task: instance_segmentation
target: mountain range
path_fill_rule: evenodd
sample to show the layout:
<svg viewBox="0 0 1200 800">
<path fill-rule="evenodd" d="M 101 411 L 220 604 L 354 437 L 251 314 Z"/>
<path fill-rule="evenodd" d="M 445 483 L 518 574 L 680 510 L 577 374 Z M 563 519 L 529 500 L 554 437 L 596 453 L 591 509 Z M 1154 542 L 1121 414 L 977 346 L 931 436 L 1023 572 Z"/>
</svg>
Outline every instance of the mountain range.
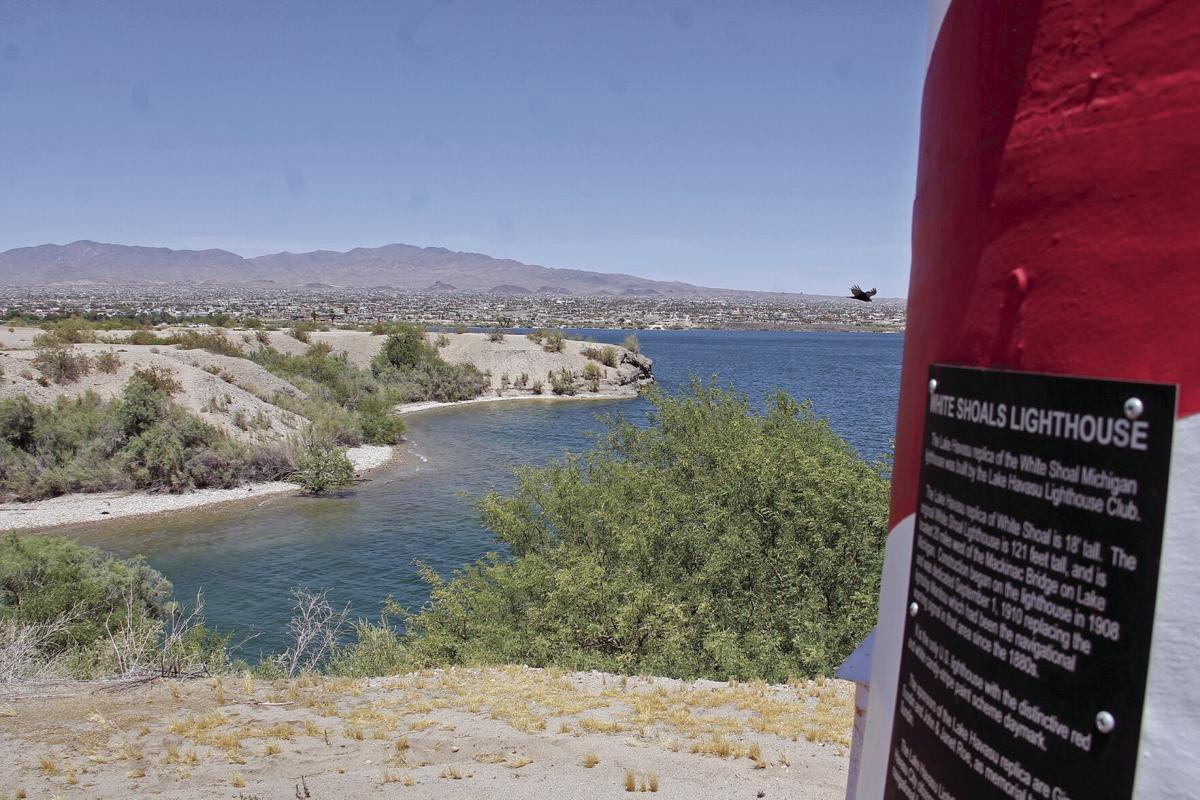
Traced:
<svg viewBox="0 0 1200 800">
<path fill-rule="evenodd" d="M 627 274 L 547 267 L 443 248 L 393 244 L 372 248 L 357 248 L 344 252 L 321 250 L 303 253 L 284 252 L 248 258 L 221 249 L 189 250 L 109 244 L 83 240 L 64 245 L 46 244 L 0 252 L 0 285 L 28 286 L 76 283 L 129 284 L 215 284 L 293 287 L 383 287 L 419 291 L 454 291 L 529 294 L 707 297 L 750 294 L 763 296 L 780 294 L 703 287 L 676 281 L 657 281 Z"/>
</svg>

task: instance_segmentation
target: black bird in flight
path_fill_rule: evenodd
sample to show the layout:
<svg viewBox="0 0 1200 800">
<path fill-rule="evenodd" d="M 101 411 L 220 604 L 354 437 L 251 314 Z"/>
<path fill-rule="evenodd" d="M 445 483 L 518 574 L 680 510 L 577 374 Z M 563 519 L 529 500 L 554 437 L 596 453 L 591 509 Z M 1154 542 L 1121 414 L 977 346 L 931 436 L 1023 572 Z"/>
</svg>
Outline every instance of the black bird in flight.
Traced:
<svg viewBox="0 0 1200 800">
<path fill-rule="evenodd" d="M 865 292 L 857 284 L 850 287 L 851 294 L 849 298 L 871 303 L 873 296 L 877 293 L 877 289 L 875 288 Z"/>
</svg>

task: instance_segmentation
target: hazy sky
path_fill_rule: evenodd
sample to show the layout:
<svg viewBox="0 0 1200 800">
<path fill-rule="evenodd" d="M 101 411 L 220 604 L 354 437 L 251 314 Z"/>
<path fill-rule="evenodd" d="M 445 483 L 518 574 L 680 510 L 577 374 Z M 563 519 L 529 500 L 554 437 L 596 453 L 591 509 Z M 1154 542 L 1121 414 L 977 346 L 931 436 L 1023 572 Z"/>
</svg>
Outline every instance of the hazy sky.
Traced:
<svg viewBox="0 0 1200 800">
<path fill-rule="evenodd" d="M 67 2 L 0 0 L 0 249 L 80 239 L 193 248 L 222 247 L 245 255 L 402 242 L 472 250 L 544 265 L 616 271 L 725 287 L 838 293 L 855 281 L 893 297 L 906 292 L 920 97 L 926 41 L 926 0 L 665 2 L 637 1 L 473 2 Z"/>
</svg>

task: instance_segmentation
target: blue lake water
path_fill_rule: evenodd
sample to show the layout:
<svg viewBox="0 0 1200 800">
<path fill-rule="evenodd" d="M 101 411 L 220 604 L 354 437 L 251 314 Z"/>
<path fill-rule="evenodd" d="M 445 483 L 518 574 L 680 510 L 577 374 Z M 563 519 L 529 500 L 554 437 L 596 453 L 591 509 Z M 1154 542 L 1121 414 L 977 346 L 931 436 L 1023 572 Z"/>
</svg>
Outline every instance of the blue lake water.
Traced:
<svg viewBox="0 0 1200 800">
<path fill-rule="evenodd" d="M 174 583 L 177 598 L 187 599 L 203 588 L 209 625 L 240 638 L 256 635 L 243 649 L 249 659 L 280 648 L 290 613 L 289 591 L 296 586 L 328 590 L 332 601 L 351 604 L 357 615 L 374 615 L 387 595 L 415 609 L 428 597 L 414 564 L 419 560 L 444 574 L 497 548 L 493 536 L 480 525 L 473 500 L 491 489 L 504 490 L 514 485 L 511 464 L 542 464 L 589 447 L 590 437 L 604 428 L 603 415 L 619 414 L 635 422 L 644 422 L 648 401 L 638 400 L 484 404 L 411 415 L 404 457 L 343 498 L 274 497 L 253 506 L 227 507 L 72 529 L 71 536 L 122 555 L 142 554 Z M 903 336 L 879 334 L 698 331 L 639 331 L 642 351 L 653 359 L 657 383 L 671 392 L 684 390 L 693 376 L 729 384 L 758 403 L 779 389 L 806 400 L 862 455 L 873 458 L 888 452 L 894 432 Z M 627 331 L 574 331 L 602 342 L 621 343 Z"/>
</svg>

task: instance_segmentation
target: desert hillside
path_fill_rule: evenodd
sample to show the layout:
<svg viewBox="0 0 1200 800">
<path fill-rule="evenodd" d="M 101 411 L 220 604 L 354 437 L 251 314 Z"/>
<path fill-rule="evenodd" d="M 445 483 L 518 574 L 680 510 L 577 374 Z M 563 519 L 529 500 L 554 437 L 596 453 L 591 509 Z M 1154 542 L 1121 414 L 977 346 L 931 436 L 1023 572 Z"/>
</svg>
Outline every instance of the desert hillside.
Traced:
<svg viewBox="0 0 1200 800">
<path fill-rule="evenodd" d="M 135 370 L 151 368 L 166 370 L 180 385 L 171 400 L 237 439 L 252 444 L 283 443 L 303 429 L 305 419 L 280 405 L 282 399 L 305 399 L 306 392 L 248 357 L 269 347 L 286 355 L 302 356 L 313 344 L 325 343 L 359 369 L 368 369 L 387 337 L 357 330 L 312 331 L 304 343 L 284 330 L 248 330 L 192 327 L 157 329 L 153 335 L 166 339 L 182 333 L 201 335 L 219 334 L 247 357 L 170 344 L 132 344 L 132 331 L 99 332 L 104 343 L 73 343 L 69 349 L 94 365 L 103 353 L 114 356 L 112 372 L 94 368 L 70 382 L 53 381 L 33 364 L 38 352 L 34 340 L 43 331 L 36 328 L 0 328 L 0 399 L 23 395 L 43 404 L 63 395 L 79 396 L 92 391 L 106 399 L 118 397 Z M 542 383 L 541 396 L 551 398 L 549 375 L 565 370 L 574 376 L 578 396 L 634 396 L 638 388 L 650 382 L 650 359 L 613 346 L 615 366 L 607 366 L 583 354 L 589 343 L 567 339 L 561 352 L 550 352 L 521 334 L 508 334 L 500 341 L 491 341 L 485 333 L 430 334 L 426 338 L 448 364 L 472 364 L 488 376 L 492 397 L 538 397 L 533 384 Z M 589 364 L 600 373 L 594 384 L 583 379 Z"/>
<path fill-rule="evenodd" d="M 125 688 L 100 684 L 22 684 L 0 687 L 0 786 L 19 797 L 314 798 L 412 797 L 417 798 L 619 798 L 631 793 L 689 800 L 739 798 L 830 798 L 844 792 L 849 735 L 853 716 L 853 686 L 840 681 L 802 682 L 779 686 L 649 678 L 509 667 L 489 669 L 452 669 L 365 680 L 313 678 L 273 682 L 227 677 Z"/>
</svg>

